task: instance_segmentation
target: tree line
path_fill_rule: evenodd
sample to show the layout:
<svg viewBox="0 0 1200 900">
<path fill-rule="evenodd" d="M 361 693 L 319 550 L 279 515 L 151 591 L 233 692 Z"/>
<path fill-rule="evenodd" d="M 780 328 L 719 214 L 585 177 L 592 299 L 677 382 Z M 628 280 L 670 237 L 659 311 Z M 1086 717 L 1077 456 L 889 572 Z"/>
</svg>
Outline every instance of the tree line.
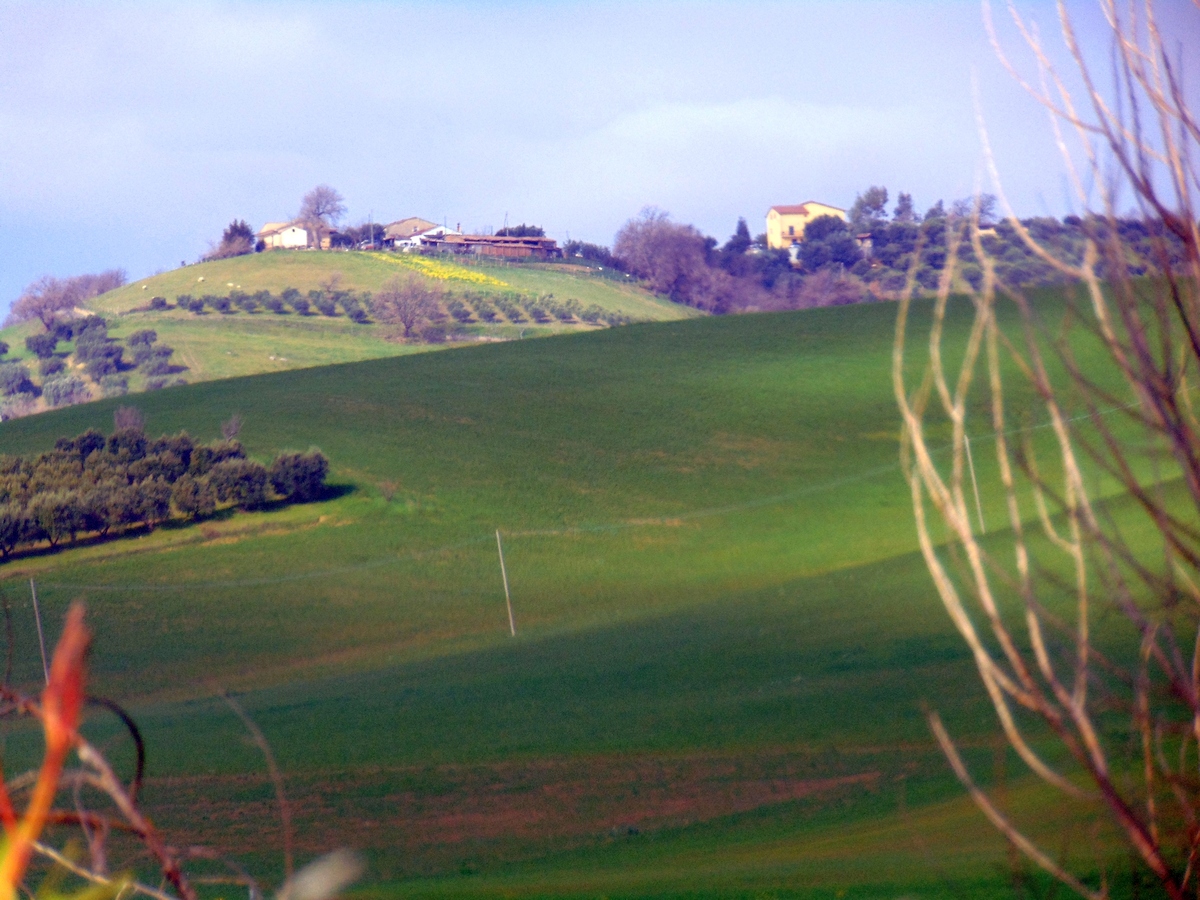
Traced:
<svg viewBox="0 0 1200 900">
<path fill-rule="evenodd" d="M 307 502 L 322 495 L 329 462 L 319 450 L 280 453 L 268 466 L 248 457 L 241 443 L 231 436 L 206 444 L 196 442 L 185 432 L 148 439 L 136 410 L 120 408 L 114 430 L 108 437 L 93 428 L 73 438 L 60 438 L 51 451 L 31 457 L 0 455 L 0 558 L 41 545 L 55 548 L 89 534 L 105 538 L 160 524 L 174 517 L 192 521 L 210 516 L 223 506 L 253 511 L 270 503 Z"/>
<path fill-rule="evenodd" d="M 575 299 L 557 300 L 553 294 L 532 295 L 513 292 L 495 294 L 450 291 L 416 273 L 394 276 L 379 291 L 354 293 L 329 286 L 340 282 L 340 275 L 334 272 L 323 288 L 302 293 L 294 288 L 286 288 L 276 295 L 266 289 L 252 293 L 233 291 L 226 295 L 179 295 L 173 304 L 163 297 L 152 297 L 148 309 L 159 311 L 182 309 L 199 316 L 212 314 L 231 315 L 238 313 L 337 317 L 344 315 L 359 324 L 381 323 L 399 327 L 402 338 L 416 338 L 435 343 L 449 339 L 453 325 L 512 323 L 618 325 L 628 323 L 629 318 L 592 304 L 585 306 Z"/>
<path fill-rule="evenodd" d="M 912 270 L 920 291 L 934 292 L 947 263 L 950 242 L 972 216 L 978 216 L 985 251 L 995 259 L 997 275 L 1004 283 L 1023 288 L 1062 283 L 1067 276 L 1032 250 L 1011 221 L 997 218 L 995 197 L 988 195 L 946 204 L 940 200 L 920 215 L 910 194 L 901 192 L 889 216 L 887 187 L 873 186 L 859 194 L 845 219 L 827 215 L 808 222 L 803 239 L 790 251 L 767 248 L 765 233 L 752 238 L 744 218 L 724 246 L 693 226 L 672 221 L 667 213 L 649 208 L 621 227 L 610 255 L 606 248 L 577 243 L 570 245 L 568 255 L 610 264 L 643 280 L 651 289 L 678 302 L 716 313 L 837 305 L 894 297 Z M 1137 276 L 1179 264 L 1184 254 L 1182 242 L 1152 219 L 1091 216 L 1031 217 L 1018 222 L 1041 245 L 1077 264 L 1088 241 L 1121 243 L 1125 272 Z M 983 271 L 969 242 L 958 246 L 957 278 L 978 287 Z"/>
</svg>

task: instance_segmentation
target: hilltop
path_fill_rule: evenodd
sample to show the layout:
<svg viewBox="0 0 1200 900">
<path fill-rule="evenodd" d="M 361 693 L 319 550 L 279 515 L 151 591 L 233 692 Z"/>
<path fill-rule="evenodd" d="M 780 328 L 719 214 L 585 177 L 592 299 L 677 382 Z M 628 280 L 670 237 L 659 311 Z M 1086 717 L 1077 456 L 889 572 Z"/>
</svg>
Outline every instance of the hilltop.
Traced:
<svg viewBox="0 0 1200 900">
<path fill-rule="evenodd" d="M 630 322 L 680 319 L 698 315 L 694 310 L 654 296 L 620 273 L 570 264 L 481 262 L 402 254 L 326 251 L 280 251 L 246 255 L 187 266 L 124 285 L 87 302 L 88 310 L 107 319 L 109 336 L 119 342 L 139 331 L 154 330 L 160 344 L 174 349 L 171 380 L 192 383 L 231 377 L 415 353 L 451 344 L 510 340 L 609 327 Z M 368 298 L 396 276 L 411 275 L 442 293 L 430 328 L 401 341 L 402 330 L 371 318 Z M 6 360 L 26 365 L 34 382 L 43 383 L 34 357 L 25 349 L 24 338 L 43 329 L 34 321 L 3 330 L 0 337 L 11 346 Z M 131 367 L 121 378 L 132 393 L 165 383 Z M 69 373 L 88 381 L 68 340 L 57 349 Z M 97 379 L 88 382 L 94 397 L 104 393 Z"/>
</svg>

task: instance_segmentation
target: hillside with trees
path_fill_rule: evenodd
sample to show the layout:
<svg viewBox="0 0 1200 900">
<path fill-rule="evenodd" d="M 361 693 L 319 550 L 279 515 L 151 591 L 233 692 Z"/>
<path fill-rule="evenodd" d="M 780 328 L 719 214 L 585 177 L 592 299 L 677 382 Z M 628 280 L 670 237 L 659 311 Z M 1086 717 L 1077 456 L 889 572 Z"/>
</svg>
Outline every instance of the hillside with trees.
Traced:
<svg viewBox="0 0 1200 900">
<path fill-rule="evenodd" d="M 858 195 L 845 220 L 825 215 L 810 222 L 792 252 L 767 248 L 765 233 L 752 239 L 744 218 L 724 246 L 691 225 L 675 222 L 663 211 L 649 208 L 621 227 L 608 260 L 656 292 L 692 307 L 716 314 L 830 306 L 897 298 L 911 272 L 919 293 L 933 294 L 949 259 L 948 241 L 958 240 L 955 286 L 978 285 L 983 271 L 963 228 L 975 211 L 975 199 L 957 200 L 948 207 L 940 199 L 923 214 L 916 212 L 912 196 L 902 191 L 889 215 L 889 190 L 873 185 Z M 1061 220 L 1051 217 L 1022 218 L 1018 224 L 1039 243 L 1064 259 L 1077 264 L 1089 239 L 1106 245 L 1114 237 L 1124 249 L 1125 270 L 1135 277 L 1161 268 L 1163 263 L 1177 266 L 1184 260 L 1183 243 L 1152 219 L 1067 216 Z M 983 250 L 995 260 L 997 274 L 1003 283 L 1022 288 L 1062 285 L 1069 277 L 1032 250 L 1011 221 L 998 219 L 996 197 L 984 194 L 977 202 Z M 600 259 L 608 250 L 579 244 L 573 250 Z M 1156 259 L 1165 250 L 1168 260 Z"/>
<path fill-rule="evenodd" d="M 205 261 L 126 285 L 122 272 L 40 280 L 30 286 L 15 305 L 0 338 L 0 417 L 12 418 L 79 402 L 206 380 L 413 353 L 450 345 L 519 339 L 696 315 L 695 311 L 659 298 L 613 267 L 581 260 L 554 264 L 486 262 L 398 253 L 323 251 L 247 252 L 247 225 L 235 220 Z"/>
</svg>

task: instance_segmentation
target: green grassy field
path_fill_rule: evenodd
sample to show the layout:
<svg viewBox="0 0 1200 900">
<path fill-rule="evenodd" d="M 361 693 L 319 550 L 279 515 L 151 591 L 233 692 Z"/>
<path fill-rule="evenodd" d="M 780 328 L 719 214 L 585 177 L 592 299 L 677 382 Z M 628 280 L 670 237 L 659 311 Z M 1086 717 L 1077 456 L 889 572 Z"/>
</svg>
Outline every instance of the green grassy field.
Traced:
<svg viewBox="0 0 1200 900">
<path fill-rule="evenodd" d="M 149 742 L 148 809 L 180 840 L 210 841 L 277 878 L 280 846 L 270 783 L 237 721 L 214 696 L 229 688 L 263 728 L 286 772 L 304 857 L 340 844 L 363 848 L 371 859 L 370 897 L 730 897 L 974 896 L 1009 893 L 1005 848 L 961 795 L 929 738 L 920 704 L 935 705 L 966 744 L 985 781 L 1002 777 L 985 700 L 917 555 L 910 504 L 897 464 L 897 420 L 889 377 L 894 306 L 880 306 L 671 322 L 217 381 L 138 396 L 152 434 L 184 428 L 206 440 L 236 411 L 251 454 L 319 446 L 332 459 L 334 496 L 325 501 L 16 560 L 0 569 L 18 621 L 17 678 L 32 686 L 40 675 L 26 590 L 33 577 L 51 622 L 76 598 L 87 599 L 96 633 L 95 690 L 130 704 Z M 90 426 L 107 428 L 116 402 L 104 401 L 0 425 L 3 452 L 32 452 Z M 1063 835 L 1050 798 L 1014 779 L 1008 802 Z M 496 550 L 496 529 L 503 537 L 518 630 L 510 638 Z M 12 733 L 6 747 L 15 759 L 31 751 L 30 734 Z M 985 513 L 1001 521 L 1001 499 L 985 490 Z M 101 739 L 114 730 L 99 718 L 91 727 Z M 979 455 L 985 486 L 993 468 Z"/>
</svg>

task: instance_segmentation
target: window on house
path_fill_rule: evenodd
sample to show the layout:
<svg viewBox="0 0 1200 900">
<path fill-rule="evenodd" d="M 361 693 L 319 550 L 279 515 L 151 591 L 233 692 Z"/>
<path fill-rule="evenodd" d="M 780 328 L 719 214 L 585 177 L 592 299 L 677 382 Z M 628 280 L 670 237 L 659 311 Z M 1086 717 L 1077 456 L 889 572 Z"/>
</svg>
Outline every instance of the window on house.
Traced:
<svg viewBox="0 0 1200 900">
<path fill-rule="evenodd" d="M 788 232 L 789 236 L 794 236 L 795 233 L 794 226 L 788 226 Z"/>
</svg>

